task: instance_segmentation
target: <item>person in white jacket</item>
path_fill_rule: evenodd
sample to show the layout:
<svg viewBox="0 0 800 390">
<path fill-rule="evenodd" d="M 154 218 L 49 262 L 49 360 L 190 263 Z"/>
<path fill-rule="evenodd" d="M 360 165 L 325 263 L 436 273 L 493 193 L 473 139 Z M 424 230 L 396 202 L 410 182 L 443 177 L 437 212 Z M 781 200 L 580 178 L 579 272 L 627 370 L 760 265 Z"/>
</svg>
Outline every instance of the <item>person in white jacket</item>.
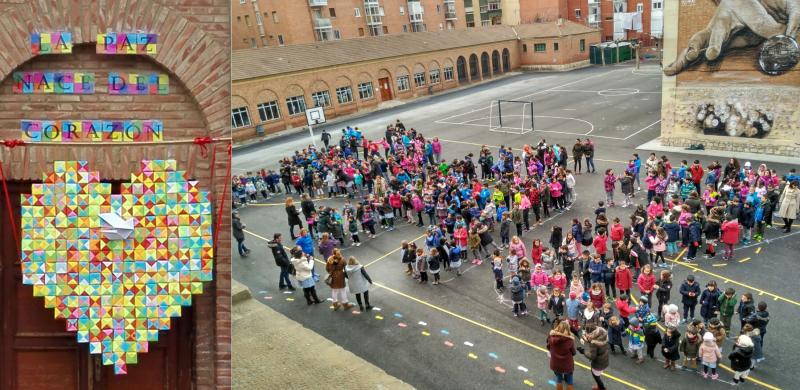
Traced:
<svg viewBox="0 0 800 390">
<path fill-rule="evenodd" d="M 321 303 L 321 301 L 318 297 L 316 292 L 315 285 L 316 281 L 313 274 L 314 262 L 313 258 L 303 253 L 302 249 L 298 245 L 291 250 L 292 257 L 291 262 L 295 270 L 295 278 L 303 289 L 304 296 L 308 305 L 317 304 Z"/>
<path fill-rule="evenodd" d="M 576 198 L 576 194 L 575 189 L 576 181 L 574 176 L 571 170 L 566 170 L 566 176 L 565 180 L 567 189 L 567 201 L 569 205 L 574 202 Z"/>
</svg>

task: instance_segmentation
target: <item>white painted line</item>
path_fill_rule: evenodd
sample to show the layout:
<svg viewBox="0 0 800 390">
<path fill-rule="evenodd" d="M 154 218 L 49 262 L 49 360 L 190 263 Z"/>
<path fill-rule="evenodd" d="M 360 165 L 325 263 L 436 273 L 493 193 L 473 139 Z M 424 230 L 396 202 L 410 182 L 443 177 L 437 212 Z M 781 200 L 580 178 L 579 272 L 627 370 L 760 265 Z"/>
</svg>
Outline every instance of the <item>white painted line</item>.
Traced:
<svg viewBox="0 0 800 390">
<path fill-rule="evenodd" d="M 556 131 L 538 130 L 534 130 L 534 132 L 540 132 L 562 134 L 583 136 L 587 133 L 577 133 Z M 436 122 L 442 124 L 447 124 L 468 126 L 483 127 L 487 129 L 488 125 L 475 124 L 465 123 L 464 124 L 448 122 Z M 628 138 L 615 137 L 592 134 L 591 137 L 594 138 L 599 138 L 617 140 L 624 140 Z M 505 128 L 517 130 L 522 130 L 521 128 L 515 127 L 507 127 Z M 600 160 L 594 159 L 598 162 Z"/>
<path fill-rule="evenodd" d="M 561 110 L 568 111 L 575 111 L 578 109 L 572 108 L 564 108 Z"/>
<path fill-rule="evenodd" d="M 465 340 L 464 345 L 471 347 L 475 346 L 474 345 L 474 344 L 468 341 L 466 341 Z"/>
<path fill-rule="evenodd" d="M 529 371 L 526 367 L 520 366 L 517 367 L 518 370 L 523 372 L 527 372 Z"/>
<path fill-rule="evenodd" d="M 422 321 L 420 321 L 419 320 L 418 325 L 424 326 L 427 326 L 427 323 Z"/>
<path fill-rule="evenodd" d="M 661 119 L 658 120 L 643 128 L 631 134 L 627 137 L 622 140 L 626 140 L 647 129 L 661 122 Z"/>
</svg>

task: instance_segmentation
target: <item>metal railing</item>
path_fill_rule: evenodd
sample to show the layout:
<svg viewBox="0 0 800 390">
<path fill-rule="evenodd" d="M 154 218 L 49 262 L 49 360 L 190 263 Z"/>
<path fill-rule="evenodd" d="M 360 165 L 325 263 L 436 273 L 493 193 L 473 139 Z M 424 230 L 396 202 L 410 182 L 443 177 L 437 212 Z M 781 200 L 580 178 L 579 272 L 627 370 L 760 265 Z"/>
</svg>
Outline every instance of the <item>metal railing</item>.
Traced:
<svg viewBox="0 0 800 390">
<path fill-rule="evenodd" d="M 328 1 L 326 0 L 309 0 L 309 6 L 314 7 L 324 7 L 328 5 Z"/>
</svg>

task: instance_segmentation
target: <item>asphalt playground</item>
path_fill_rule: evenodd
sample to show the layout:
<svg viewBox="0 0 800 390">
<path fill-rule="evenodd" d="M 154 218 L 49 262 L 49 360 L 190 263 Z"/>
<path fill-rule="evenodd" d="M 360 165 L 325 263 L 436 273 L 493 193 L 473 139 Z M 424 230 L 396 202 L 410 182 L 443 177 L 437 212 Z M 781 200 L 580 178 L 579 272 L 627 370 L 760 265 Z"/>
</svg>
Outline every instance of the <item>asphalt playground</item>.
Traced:
<svg viewBox="0 0 800 390">
<path fill-rule="evenodd" d="M 256 299 L 419 389 L 552 388 L 545 345 L 547 330 L 533 316 L 513 318 L 508 294 L 497 294 L 489 265 L 464 264 L 461 277 L 443 271 L 441 285 L 420 285 L 404 273 L 398 253 L 401 240 L 421 240 L 424 230 L 400 221 L 394 232 L 383 231 L 360 247 L 345 247 L 344 255 L 357 257 L 375 282 L 370 291 L 371 303 L 378 308 L 371 312 L 333 312 L 327 305 L 306 306 L 301 292 L 282 292 L 277 289 L 278 270 L 265 242 L 277 231 L 290 238 L 281 196 L 239 210 L 247 232 L 246 243 L 253 253 L 242 259 L 233 250 L 234 278 L 248 286 Z M 601 172 L 610 167 L 620 171 L 636 147 L 658 136 L 660 129 L 660 75 L 658 67 L 644 64 L 639 71 L 625 65 L 589 68 L 572 72 L 522 74 L 366 115 L 346 124 L 359 127 L 369 139 L 382 136 L 385 125 L 397 119 L 429 136 L 441 138 L 446 159 L 459 158 L 485 145 L 509 145 L 518 148 L 545 138 L 549 144 L 559 143 L 570 149 L 576 137 L 592 138 L 596 145 L 595 163 L 598 173 L 577 176 L 577 200 L 573 207 L 522 236 L 528 248 L 534 238 L 548 239 L 551 225 L 568 226 L 572 218 L 591 216 L 598 200 L 604 198 Z M 677 285 L 690 273 L 703 285 L 713 278 L 722 288 L 733 287 L 737 293 L 752 292 L 757 301 L 768 302 L 771 319 L 764 348 L 766 360 L 753 371 L 746 388 L 793 389 L 792 371 L 800 362 L 795 351 L 800 346 L 792 324 L 800 312 L 800 293 L 796 287 L 800 228 L 789 234 L 769 228 L 764 242 L 737 249 L 734 261 L 727 262 L 704 260 L 691 264 L 672 260 L 675 283 L 672 302 L 678 302 Z M 609 389 L 726 388 L 732 384 L 726 356 L 733 344 L 727 341 L 724 350 L 719 381 L 706 380 L 692 371 L 666 372 L 657 361 L 635 366 L 629 357 L 613 356 L 604 380 Z M 310 144 L 308 133 L 292 135 L 234 151 L 234 173 L 276 167 L 278 159 Z M 504 123 L 507 132 L 490 131 L 491 103 L 499 99 L 533 101 L 534 128 Z M 576 355 L 575 388 L 588 389 L 593 385 L 586 358 Z M 613 208 L 608 216 L 628 219 L 631 209 Z M 328 287 L 323 282 L 316 285 L 320 298 L 330 297 Z M 689 155 L 666 154 L 674 162 L 697 158 Z M 341 205 L 342 199 L 319 199 L 316 204 Z M 335 137 L 344 123 L 327 127 Z M 781 173 L 790 166 L 769 163 Z M 508 116 L 510 122 L 524 123 L 525 118 Z M 704 155 L 702 162 L 725 159 Z M 325 373 L 313 371 L 308 372 L 325 380 Z M 738 333 L 738 321 L 734 318 L 733 330 Z M 319 263 L 318 272 L 324 275 L 324 265 Z M 644 160 L 650 152 L 638 151 Z M 643 192 L 635 200 L 643 202 Z"/>
</svg>

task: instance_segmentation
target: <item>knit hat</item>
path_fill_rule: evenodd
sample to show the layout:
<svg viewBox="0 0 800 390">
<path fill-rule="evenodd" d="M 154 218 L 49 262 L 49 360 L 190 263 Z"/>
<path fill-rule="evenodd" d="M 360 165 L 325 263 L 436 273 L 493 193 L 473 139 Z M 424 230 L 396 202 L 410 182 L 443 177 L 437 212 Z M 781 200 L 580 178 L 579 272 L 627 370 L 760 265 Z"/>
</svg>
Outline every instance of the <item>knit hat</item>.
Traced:
<svg viewBox="0 0 800 390">
<path fill-rule="evenodd" d="M 745 335 L 740 335 L 737 339 L 737 340 L 736 344 L 742 347 L 753 347 L 754 345 L 752 340 L 749 336 Z"/>
<path fill-rule="evenodd" d="M 705 332 L 703 336 L 703 340 L 706 341 L 714 341 L 715 339 L 714 335 L 710 332 Z"/>
<path fill-rule="evenodd" d="M 577 295 L 576 296 L 576 292 L 572 291 L 574 292 L 570 292 L 569 296 L 571 299 L 575 299 Z"/>
<path fill-rule="evenodd" d="M 629 321 L 630 325 L 635 326 L 633 327 L 638 327 L 639 325 L 639 320 L 636 318 L 631 318 Z"/>
<path fill-rule="evenodd" d="M 687 276 L 686 280 L 689 281 L 694 281 L 695 279 L 694 275 L 691 274 Z"/>
<path fill-rule="evenodd" d="M 641 296 L 640 298 L 640 302 L 643 303 L 648 303 L 648 298 L 645 296 Z"/>
<path fill-rule="evenodd" d="M 511 280 L 511 281 L 513 285 L 517 285 L 520 284 L 520 278 L 518 276 L 514 276 Z"/>
</svg>

